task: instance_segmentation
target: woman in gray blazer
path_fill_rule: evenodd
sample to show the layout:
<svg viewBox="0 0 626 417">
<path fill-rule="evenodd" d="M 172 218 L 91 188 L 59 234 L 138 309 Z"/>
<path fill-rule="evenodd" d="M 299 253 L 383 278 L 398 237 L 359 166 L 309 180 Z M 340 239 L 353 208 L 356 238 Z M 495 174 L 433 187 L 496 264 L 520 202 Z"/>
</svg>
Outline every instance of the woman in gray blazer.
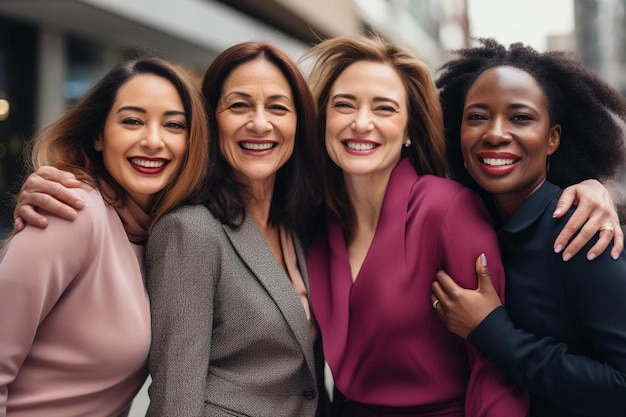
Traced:
<svg viewBox="0 0 626 417">
<path fill-rule="evenodd" d="M 248 42 L 231 47 L 216 57 L 204 75 L 203 92 L 208 103 L 210 134 L 210 167 L 202 198 L 198 205 L 184 206 L 162 218 L 155 226 L 147 242 L 146 257 L 146 280 L 151 303 L 153 337 L 149 361 L 151 375 L 149 416 L 233 416 L 312 417 L 327 404 L 319 371 L 324 361 L 315 357 L 313 346 L 320 343 L 316 325 L 307 300 L 308 280 L 304 251 L 298 235 L 309 224 L 319 202 L 320 191 L 312 177 L 312 166 L 321 155 L 315 144 L 315 115 L 313 101 L 304 79 L 295 63 L 283 52 L 268 44 Z"/>
</svg>

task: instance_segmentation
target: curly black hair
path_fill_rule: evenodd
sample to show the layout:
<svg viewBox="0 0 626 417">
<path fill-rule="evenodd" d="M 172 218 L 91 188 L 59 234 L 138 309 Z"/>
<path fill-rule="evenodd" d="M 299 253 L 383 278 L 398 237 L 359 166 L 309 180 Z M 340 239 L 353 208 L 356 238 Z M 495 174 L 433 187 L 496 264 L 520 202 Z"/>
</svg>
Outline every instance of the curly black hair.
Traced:
<svg viewBox="0 0 626 417">
<path fill-rule="evenodd" d="M 508 49 L 493 39 L 480 38 L 478 46 L 453 51 L 456 57 L 446 63 L 439 69 L 440 75 L 436 81 L 444 114 L 444 125 L 450 169 L 454 178 L 477 191 L 481 191 L 464 168 L 460 145 L 460 130 L 466 94 L 478 76 L 491 67 L 504 65 L 516 67 L 530 74 L 542 88 L 547 98 L 551 124 L 560 124 L 562 128 L 560 147 L 551 157 L 548 181 L 565 188 L 588 178 L 606 179 L 614 175 L 626 160 L 625 140 L 626 124 L 626 99 L 584 64 L 575 54 L 561 51 L 538 52 L 531 47 L 518 43 L 511 44 Z"/>
</svg>

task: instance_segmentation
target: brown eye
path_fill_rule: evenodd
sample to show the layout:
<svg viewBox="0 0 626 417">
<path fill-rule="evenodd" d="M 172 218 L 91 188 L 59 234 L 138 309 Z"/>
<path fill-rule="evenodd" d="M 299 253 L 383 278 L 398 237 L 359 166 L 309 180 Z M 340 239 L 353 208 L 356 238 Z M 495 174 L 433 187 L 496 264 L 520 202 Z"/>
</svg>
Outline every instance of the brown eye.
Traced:
<svg viewBox="0 0 626 417">
<path fill-rule="evenodd" d="M 139 119 L 135 118 L 126 118 L 122 120 L 122 124 L 131 125 L 141 125 L 142 123 L 143 122 Z"/>
</svg>

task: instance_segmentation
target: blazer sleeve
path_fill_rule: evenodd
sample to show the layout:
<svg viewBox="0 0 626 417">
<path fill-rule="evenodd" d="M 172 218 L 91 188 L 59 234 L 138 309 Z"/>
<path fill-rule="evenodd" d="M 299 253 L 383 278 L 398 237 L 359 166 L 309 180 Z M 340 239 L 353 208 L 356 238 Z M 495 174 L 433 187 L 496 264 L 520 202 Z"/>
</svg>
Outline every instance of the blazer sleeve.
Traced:
<svg viewBox="0 0 626 417">
<path fill-rule="evenodd" d="M 626 416 L 626 257 L 623 252 L 619 260 L 611 260 L 606 253 L 591 263 L 582 256 L 577 256 L 564 264 L 564 275 L 562 279 L 567 298 L 580 325 L 580 331 L 595 358 L 571 352 L 566 344 L 547 337 L 540 337 L 515 327 L 504 308 L 500 308 L 491 313 L 469 336 L 469 341 L 502 365 L 519 384 L 564 409 L 590 416 Z M 585 253 L 589 247 L 580 253 Z"/>
<path fill-rule="evenodd" d="M 38 328 L 79 272 L 93 249 L 92 241 L 94 235 L 92 206 L 87 205 L 74 222 L 70 222 L 51 215 L 46 230 L 28 226 L 12 238 L 3 250 L 3 256 L 0 263 L 0 414 L 5 416 L 8 397 L 8 387 L 15 379 L 34 342 Z M 86 193 L 83 198 L 89 201 Z"/>
<path fill-rule="evenodd" d="M 187 417 L 204 415 L 204 405 L 212 337 L 213 312 L 215 299 L 215 288 L 218 278 L 220 259 L 219 245 L 215 238 L 215 231 L 208 226 L 218 224 L 204 207 L 195 206 L 181 208 L 165 216 L 157 222 L 149 236 L 146 249 L 146 283 L 151 304 L 152 340 L 148 363 L 152 381 L 148 389 L 150 400 L 147 416 Z"/>
<path fill-rule="evenodd" d="M 480 199 L 468 189 L 462 189 L 450 203 L 445 213 L 440 236 L 440 245 L 445 264 L 444 268 L 461 287 L 476 289 L 477 285 L 477 278 L 475 274 L 475 260 L 484 252 L 489 264 L 490 276 L 502 301 L 504 301 L 504 271 L 502 266 L 498 241 L 489 215 Z M 466 417 L 477 417 L 526 416 L 528 409 L 528 393 L 514 383 L 501 367 L 467 342 L 468 355 L 471 368 L 470 380 L 466 392 L 465 413 Z"/>
</svg>

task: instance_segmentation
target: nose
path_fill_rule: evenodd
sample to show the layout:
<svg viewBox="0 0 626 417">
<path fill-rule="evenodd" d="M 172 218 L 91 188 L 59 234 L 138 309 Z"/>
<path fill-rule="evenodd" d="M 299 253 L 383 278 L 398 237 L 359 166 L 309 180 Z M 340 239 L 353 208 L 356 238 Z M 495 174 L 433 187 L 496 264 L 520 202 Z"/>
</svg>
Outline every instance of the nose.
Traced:
<svg viewBox="0 0 626 417">
<path fill-rule="evenodd" d="M 497 117 L 492 119 L 488 125 L 486 130 L 483 135 L 483 140 L 495 146 L 501 144 L 510 142 L 513 138 L 507 128 L 507 120 L 501 117 Z"/>
<path fill-rule="evenodd" d="M 141 142 L 142 146 L 147 149 L 158 150 L 163 146 L 163 142 L 161 134 L 161 126 L 156 124 L 152 125 L 148 125 L 147 127 L 145 136 Z"/>
<path fill-rule="evenodd" d="M 258 134 L 265 134 L 273 129 L 273 126 L 266 114 L 264 108 L 257 108 L 253 114 L 252 118 L 246 125 L 248 129 Z"/>
<path fill-rule="evenodd" d="M 360 133 L 367 132 L 373 129 L 373 123 L 371 120 L 369 110 L 362 108 L 356 114 L 355 119 L 352 124 L 355 131 Z"/>
</svg>

